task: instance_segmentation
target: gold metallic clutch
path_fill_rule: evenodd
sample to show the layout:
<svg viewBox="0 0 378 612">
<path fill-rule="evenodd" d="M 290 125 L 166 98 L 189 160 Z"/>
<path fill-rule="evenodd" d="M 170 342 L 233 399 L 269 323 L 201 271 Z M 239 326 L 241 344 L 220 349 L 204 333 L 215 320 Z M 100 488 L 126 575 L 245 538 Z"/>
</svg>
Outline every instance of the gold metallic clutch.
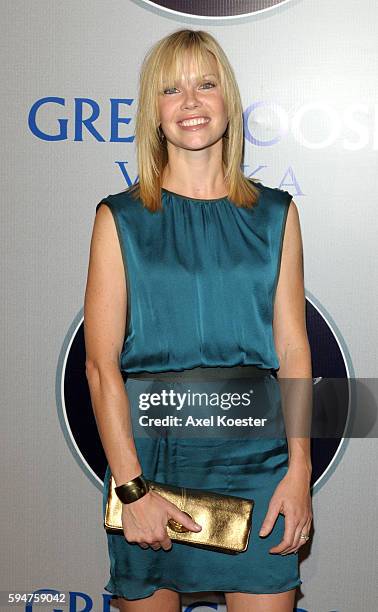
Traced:
<svg viewBox="0 0 378 612">
<path fill-rule="evenodd" d="M 202 530 L 198 532 L 189 531 L 182 525 L 170 518 L 167 525 L 167 532 L 172 541 L 183 543 L 220 552 L 235 554 L 245 551 L 248 545 L 252 523 L 253 500 L 239 497 L 226 495 L 206 490 L 180 487 L 151 481 L 146 479 L 150 488 L 175 505 L 182 511 L 189 515 L 193 520 L 202 526 Z M 104 526 L 107 533 L 124 535 L 121 518 L 122 512 L 122 503 L 115 492 L 115 482 L 112 474 L 109 480 L 108 496 L 105 511 Z"/>
</svg>

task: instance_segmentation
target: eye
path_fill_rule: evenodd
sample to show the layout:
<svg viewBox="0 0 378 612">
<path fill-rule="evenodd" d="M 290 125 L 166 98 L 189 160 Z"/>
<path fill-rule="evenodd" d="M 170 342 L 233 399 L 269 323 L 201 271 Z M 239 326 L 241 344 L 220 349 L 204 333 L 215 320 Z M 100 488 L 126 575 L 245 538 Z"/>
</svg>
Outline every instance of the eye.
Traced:
<svg viewBox="0 0 378 612">
<path fill-rule="evenodd" d="M 207 82 L 203 83 L 201 87 L 204 87 L 206 88 L 204 89 L 207 89 L 215 87 L 217 85 L 214 82 L 208 81 Z M 206 87 L 205 86 L 209 85 L 210 85 L 210 87 Z"/>
<path fill-rule="evenodd" d="M 166 94 L 171 95 L 169 94 L 173 91 L 171 90 L 176 90 L 177 92 L 177 88 L 173 87 L 168 87 L 170 88 L 166 88 L 163 90 L 163 94 Z"/>
</svg>

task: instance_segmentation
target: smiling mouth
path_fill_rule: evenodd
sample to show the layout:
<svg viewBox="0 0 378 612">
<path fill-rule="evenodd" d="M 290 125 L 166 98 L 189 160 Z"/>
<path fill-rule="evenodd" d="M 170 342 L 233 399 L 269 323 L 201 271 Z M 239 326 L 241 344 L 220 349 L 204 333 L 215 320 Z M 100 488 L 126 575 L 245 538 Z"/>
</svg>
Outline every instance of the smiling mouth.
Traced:
<svg viewBox="0 0 378 612">
<path fill-rule="evenodd" d="M 205 125 L 209 123 L 210 122 L 210 118 L 206 117 L 201 117 L 197 118 L 189 119 L 177 122 L 180 127 L 193 127 Z"/>
</svg>

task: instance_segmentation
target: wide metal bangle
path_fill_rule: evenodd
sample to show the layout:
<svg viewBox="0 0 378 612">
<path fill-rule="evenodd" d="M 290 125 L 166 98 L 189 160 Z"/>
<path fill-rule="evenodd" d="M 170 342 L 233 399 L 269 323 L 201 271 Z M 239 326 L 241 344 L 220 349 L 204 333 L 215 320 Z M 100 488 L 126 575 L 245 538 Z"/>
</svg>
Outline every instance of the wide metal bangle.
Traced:
<svg viewBox="0 0 378 612">
<path fill-rule="evenodd" d="M 122 503 L 128 504 L 133 502 L 139 499 L 145 495 L 149 490 L 149 486 L 142 473 L 139 476 L 135 478 L 124 484 L 118 486 L 114 489 L 118 497 Z"/>
</svg>

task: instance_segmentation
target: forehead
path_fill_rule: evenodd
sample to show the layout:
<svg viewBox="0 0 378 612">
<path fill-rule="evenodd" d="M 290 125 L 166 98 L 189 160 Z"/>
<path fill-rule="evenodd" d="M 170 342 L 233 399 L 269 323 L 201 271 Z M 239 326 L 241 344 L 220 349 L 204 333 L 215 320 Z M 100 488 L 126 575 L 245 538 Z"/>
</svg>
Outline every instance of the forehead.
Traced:
<svg viewBox="0 0 378 612">
<path fill-rule="evenodd" d="M 193 81 L 212 75 L 213 78 L 219 76 L 217 61 L 211 53 L 204 51 L 194 54 L 188 51 L 169 57 L 169 61 L 165 62 L 160 74 L 161 83 Z"/>
</svg>

